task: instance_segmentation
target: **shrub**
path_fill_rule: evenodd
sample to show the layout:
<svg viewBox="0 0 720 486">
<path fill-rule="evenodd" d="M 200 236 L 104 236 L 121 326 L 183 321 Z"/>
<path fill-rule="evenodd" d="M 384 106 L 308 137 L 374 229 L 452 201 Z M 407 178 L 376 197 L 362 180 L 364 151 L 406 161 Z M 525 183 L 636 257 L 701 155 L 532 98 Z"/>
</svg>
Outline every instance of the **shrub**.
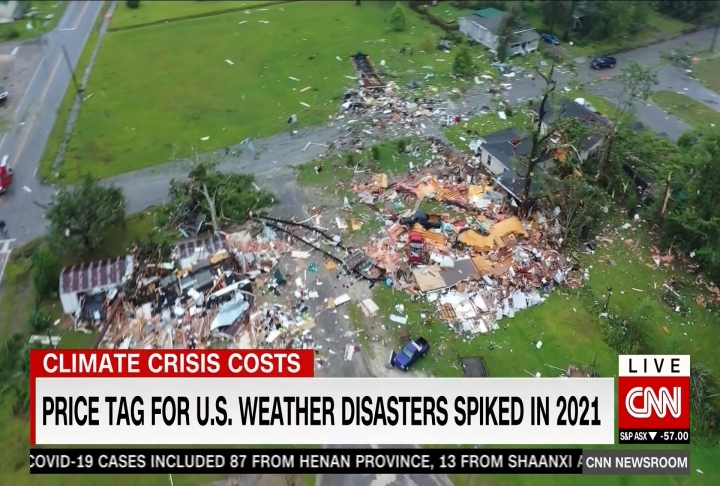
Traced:
<svg viewBox="0 0 720 486">
<path fill-rule="evenodd" d="M 379 161 L 380 157 L 380 150 L 377 146 L 373 146 L 371 149 L 371 155 L 374 161 Z"/>
<path fill-rule="evenodd" d="M 389 21 L 392 30 L 396 32 L 405 32 L 407 25 L 405 14 L 402 6 L 398 2 L 391 12 Z"/>
<path fill-rule="evenodd" d="M 402 139 L 397 142 L 397 148 L 399 153 L 405 153 L 405 152 L 407 148 L 407 141 L 403 139 Z"/>
<path fill-rule="evenodd" d="M 56 256 L 46 250 L 40 250 L 35 252 L 32 258 L 32 265 L 31 278 L 37 297 L 41 299 L 49 299 L 55 297 L 58 291 L 61 266 L 59 261 Z"/>
<path fill-rule="evenodd" d="M 138 9 L 140 5 L 140 1 L 138 0 L 127 0 L 126 2 L 126 6 L 131 9 Z"/>
<path fill-rule="evenodd" d="M 19 37 L 20 35 L 18 31 L 14 26 L 10 25 L 5 25 L 0 32 L 0 37 L 3 41 L 7 41 L 15 39 Z"/>
</svg>

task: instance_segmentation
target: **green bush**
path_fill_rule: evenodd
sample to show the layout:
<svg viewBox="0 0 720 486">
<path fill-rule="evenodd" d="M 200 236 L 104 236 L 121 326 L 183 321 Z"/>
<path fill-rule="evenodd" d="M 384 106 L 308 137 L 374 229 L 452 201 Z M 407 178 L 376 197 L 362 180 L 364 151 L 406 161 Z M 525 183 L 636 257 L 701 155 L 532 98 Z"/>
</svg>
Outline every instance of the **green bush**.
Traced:
<svg viewBox="0 0 720 486">
<path fill-rule="evenodd" d="M 138 0 L 127 0 L 126 3 L 127 7 L 131 9 L 138 9 L 140 5 L 140 1 Z"/>
<path fill-rule="evenodd" d="M 402 6 L 398 2 L 391 12 L 389 21 L 391 29 L 396 32 L 405 32 L 407 25 L 405 14 Z"/>
<path fill-rule="evenodd" d="M 32 258 L 32 263 L 31 278 L 36 294 L 39 299 L 48 299 L 53 298 L 58 294 L 59 280 L 61 266 L 59 261 L 56 256 L 46 250 L 40 250 L 35 252 Z"/>
<path fill-rule="evenodd" d="M 377 146 L 373 146 L 371 149 L 371 155 L 374 161 L 379 161 L 380 157 L 380 150 Z"/>
<path fill-rule="evenodd" d="M 0 31 L 0 40 L 5 41 L 9 41 L 17 38 L 21 35 L 16 28 L 12 25 L 3 25 Z"/>
</svg>

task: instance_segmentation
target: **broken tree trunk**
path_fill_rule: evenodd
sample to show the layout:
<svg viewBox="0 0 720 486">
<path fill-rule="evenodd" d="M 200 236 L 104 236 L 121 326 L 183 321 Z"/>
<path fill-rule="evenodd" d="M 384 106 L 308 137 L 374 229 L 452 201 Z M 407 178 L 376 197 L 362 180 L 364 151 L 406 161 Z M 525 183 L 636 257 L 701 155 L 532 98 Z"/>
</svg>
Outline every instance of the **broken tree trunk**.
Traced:
<svg viewBox="0 0 720 486">
<path fill-rule="evenodd" d="M 218 231 L 219 227 L 217 221 L 217 217 L 214 197 L 210 196 L 205 184 L 203 184 L 203 193 L 207 201 L 210 212 L 211 219 L 211 223 L 213 227 L 213 231 Z"/>
<path fill-rule="evenodd" d="M 660 215 L 662 220 L 663 219 L 666 213 L 667 207 L 669 200 L 671 192 L 671 177 L 672 173 L 671 172 L 668 176 L 666 188 Z"/>
</svg>

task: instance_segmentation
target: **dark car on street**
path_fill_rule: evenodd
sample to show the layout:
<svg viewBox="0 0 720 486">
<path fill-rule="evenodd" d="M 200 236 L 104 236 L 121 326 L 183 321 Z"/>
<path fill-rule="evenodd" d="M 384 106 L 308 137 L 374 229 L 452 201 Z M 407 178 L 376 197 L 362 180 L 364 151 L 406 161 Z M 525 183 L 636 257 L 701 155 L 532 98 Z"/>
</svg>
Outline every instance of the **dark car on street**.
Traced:
<svg viewBox="0 0 720 486">
<path fill-rule="evenodd" d="M 560 45 L 560 41 L 554 35 L 547 33 L 542 33 L 544 34 L 540 34 L 541 39 L 545 42 L 553 46 L 558 46 Z"/>
<path fill-rule="evenodd" d="M 596 57 L 591 60 L 591 68 L 596 69 L 609 68 L 613 68 L 617 63 L 617 59 L 611 56 L 602 55 Z"/>
</svg>

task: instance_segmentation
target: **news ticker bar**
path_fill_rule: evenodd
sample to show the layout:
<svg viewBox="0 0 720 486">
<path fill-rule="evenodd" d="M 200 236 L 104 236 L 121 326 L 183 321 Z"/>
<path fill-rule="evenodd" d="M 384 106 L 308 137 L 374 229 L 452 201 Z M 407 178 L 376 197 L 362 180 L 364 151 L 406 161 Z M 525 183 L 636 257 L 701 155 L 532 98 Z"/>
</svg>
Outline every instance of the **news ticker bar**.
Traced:
<svg viewBox="0 0 720 486">
<path fill-rule="evenodd" d="M 631 445 L 653 445 L 658 444 L 675 445 L 690 444 L 690 430 L 635 430 L 619 429 L 618 444 Z"/>
<path fill-rule="evenodd" d="M 689 451 L 678 450 L 632 451 L 568 449 L 278 449 L 174 449 L 156 450 L 136 449 L 30 449 L 30 474 L 39 474 L 294 474 L 519 474 L 614 475 L 686 475 L 690 473 Z"/>
</svg>

